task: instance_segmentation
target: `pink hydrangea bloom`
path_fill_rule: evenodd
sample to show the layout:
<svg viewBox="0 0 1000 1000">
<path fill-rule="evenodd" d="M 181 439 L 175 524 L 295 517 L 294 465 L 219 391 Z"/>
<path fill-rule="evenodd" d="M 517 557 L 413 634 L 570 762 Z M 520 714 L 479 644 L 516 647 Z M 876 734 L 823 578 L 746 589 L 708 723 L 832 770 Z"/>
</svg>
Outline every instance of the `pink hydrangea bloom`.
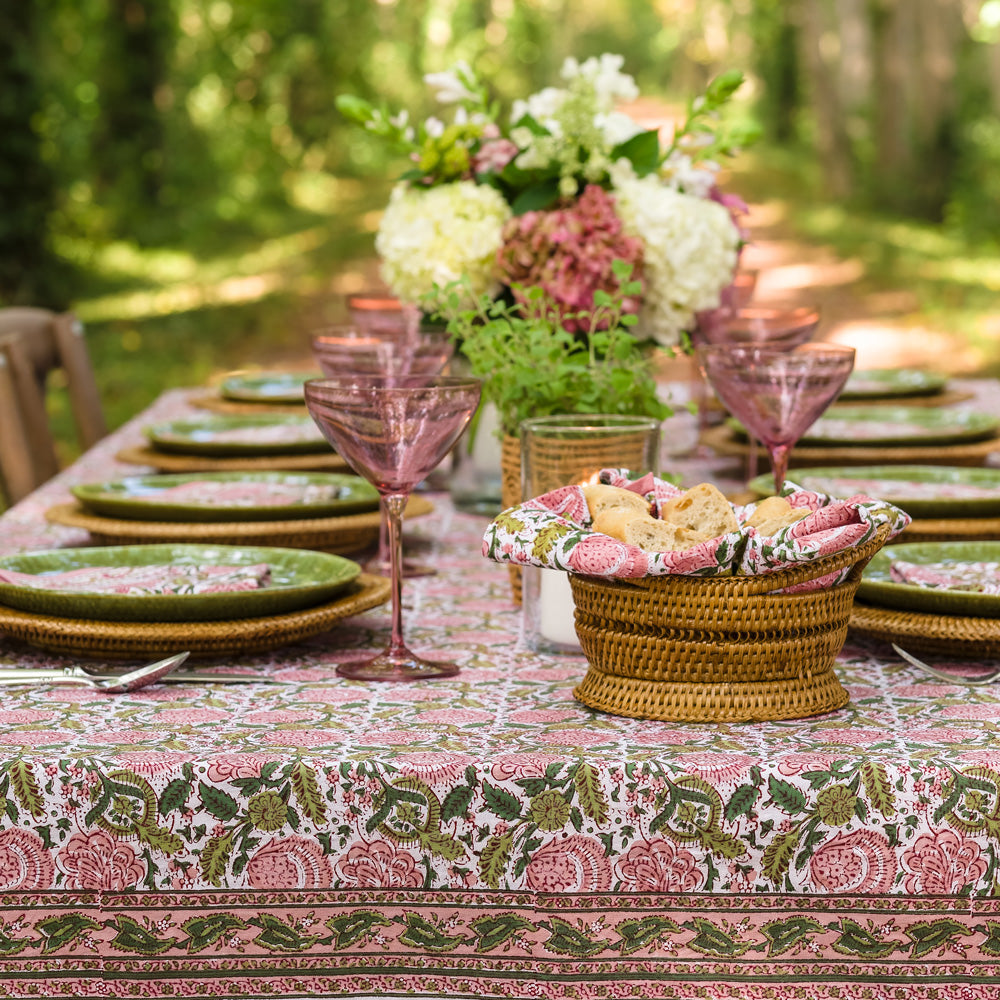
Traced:
<svg viewBox="0 0 1000 1000">
<path fill-rule="evenodd" d="M 597 185 L 588 185 L 578 199 L 569 206 L 547 211 L 532 211 L 509 220 L 503 229 L 503 242 L 496 256 L 502 279 L 507 284 L 542 288 L 562 315 L 565 328 L 574 332 L 584 329 L 587 324 L 568 315 L 592 309 L 594 292 L 600 289 L 612 294 L 617 291 L 618 281 L 612 270 L 612 262 L 619 258 L 633 266 L 633 277 L 640 277 L 644 244 L 639 238 L 626 235 L 616 212 L 614 198 Z M 640 305 L 638 298 L 625 301 L 625 312 L 637 313 Z"/>
</svg>

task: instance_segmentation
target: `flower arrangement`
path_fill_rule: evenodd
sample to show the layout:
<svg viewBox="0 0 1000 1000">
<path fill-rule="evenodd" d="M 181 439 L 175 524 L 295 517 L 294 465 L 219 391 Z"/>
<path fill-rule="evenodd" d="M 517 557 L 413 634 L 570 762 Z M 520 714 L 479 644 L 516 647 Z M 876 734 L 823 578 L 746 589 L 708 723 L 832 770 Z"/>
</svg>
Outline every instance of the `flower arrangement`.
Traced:
<svg viewBox="0 0 1000 1000">
<path fill-rule="evenodd" d="M 673 348 L 694 325 L 697 313 L 718 306 L 722 290 L 731 283 L 741 242 L 739 218 L 743 202 L 720 191 L 717 181 L 720 157 L 731 155 L 747 135 L 723 134 L 717 114 L 743 82 L 740 72 L 722 73 L 689 105 L 687 117 L 664 146 L 657 131 L 644 129 L 616 107 L 639 96 L 634 79 L 622 71 L 623 57 L 606 54 L 580 62 L 569 58 L 562 68 L 563 87 L 549 87 L 514 103 L 504 127 L 499 108 L 467 63 L 424 77 L 440 103 L 455 107 L 449 124 L 435 117 L 413 125 L 406 110 L 395 115 L 350 95 L 337 98 L 340 111 L 406 152 L 413 164 L 393 190 L 375 239 L 385 281 L 402 300 L 415 302 L 432 288 L 463 282 L 469 306 L 482 296 L 523 298 L 530 289 L 540 288 L 568 330 L 579 332 L 592 325 L 586 315 L 598 291 L 612 295 L 619 284 L 610 264 L 617 259 L 631 265 L 634 279 L 642 282 L 642 294 L 622 303 L 625 312 L 638 316 L 636 335 Z"/>
</svg>

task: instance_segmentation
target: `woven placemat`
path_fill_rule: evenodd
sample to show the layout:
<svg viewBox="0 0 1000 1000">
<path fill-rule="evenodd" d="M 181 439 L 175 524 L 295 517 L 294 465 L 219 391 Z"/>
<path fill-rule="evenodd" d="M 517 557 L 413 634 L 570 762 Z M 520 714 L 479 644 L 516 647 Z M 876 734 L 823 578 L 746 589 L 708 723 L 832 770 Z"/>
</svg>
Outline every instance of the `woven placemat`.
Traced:
<svg viewBox="0 0 1000 1000">
<path fill-rule="evenodd" d="M 336 517 L 296 519 L 277 521 L 165 522 L 118 519 L 88 512 L 78 503 L 65 503 L 48 509 L 44 515 L 50 522 L 87 530 L 97 544 L 118 545 L 181 542 L 239 545 L 243 544 L 328 550 L 342 555 L 360 552 L 378 539 L 381 515 L 379 511 Z M 405 519 L 420 516 L 433 512 L 434 506 L 426 497 L 412 495 L 404 512 Z"/>
<path fill-rule="evenodd" d="M 881 396 L 861 396 L 850 398 L 838 399 L 832 406 L 848 406 L 852 407 L 865 406 L 880 406 L 931 407 L 946 406 L 970 400 L 975 398 L 975 393 L 965 390 L 947 389 L 933 394 Z"/>
<path fill-rule="evenodd" d="M 127 659 L 189 651 L 195 657 L 221 657 L 270 650 L 327 631 L 339 621 L 385 603 L 390 597 L 391 584 L 387 578 L 362 574 L 350 591 L 329 602 L 286 614 L 241 620 L 179 623 L 113 622 L 50 617 L 0 606 L 0 630 L 8 636 L 49 651 L 76 656 Z"/>
<path fill-rule="evenodd" d="M 192 455 L 165 452 L 149 446 L 133 446 L 124 448 L 116 454 L 116 459 L 121 462 L 152 467 L 159 471 L 181 473 L 190 472 L 259 471 L 275 470 L 286 471 L 313 471 L 334 472 L 349 471 L 349 466 L 342 457 L 331 451 L 300 454 L 231 457 Z"/>
<path fill-rule="evenodd" d="M 849 622 L 849 630 L 854 633 L 898 644 L 910 650 L 963 657 L 1000 658 L 1000 619 L 955 616 L 881 608 L 855 601 Z"/>
<path fill-rule="evenodd" d="M 796 446 L 790 454 L 789 463 L 791 467 L 857 464 L 868 465 L 877 460 L 879 464 L 930 464 L 960 466 L 981 466 L 992 452 L 1000 452 L 1000 435 L 983 441 L 945 445 L 894 447 L 881 445 L 875 446 Z M 701 441 L 718 454 L 745 457 L 749 450 L 748 441 L 738 439 L 725 424 L 702 432 Z M 760 448 L 762 466 L 767 467 L 767 452 Z"/>
<path fill-rule="evenodd" d="M 272 402 L 257 402 L 227 399 L 215 393 L 197 393 L 188 397 L 187 402 L 194 407 L 222 414 L 239 415 L 302 415 L 307 412 L 304 403 Z"/>
</svg>

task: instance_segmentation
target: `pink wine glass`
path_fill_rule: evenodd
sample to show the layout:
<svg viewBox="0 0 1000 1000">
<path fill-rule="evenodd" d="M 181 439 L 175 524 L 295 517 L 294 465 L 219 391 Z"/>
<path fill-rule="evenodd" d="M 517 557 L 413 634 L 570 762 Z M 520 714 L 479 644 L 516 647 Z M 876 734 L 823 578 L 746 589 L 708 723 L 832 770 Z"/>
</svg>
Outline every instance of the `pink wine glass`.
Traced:
<svg viewBox="0 0 1000 1000">
<path fill-rule="evenodd" d="M 460 669 L 456 664 L 421 658 L 409 650 L 404 643 L 402 621 L 402 558 L 401 515 L 412 489 L 447 455 L 462 433 L 479 403 L 481 384 L 477 379 L 440 376 L 343 376 L 305 382 L 305 405 L 329 442 L 357 473 L 371 482 L 379 492 L 388 527 L 392 613 L 390 646 L 373 658 L 340 664 L 336 672 L 348 678 L 370 680 L 416 680 L 454 675 Z"/>
<path fill-rule="evenodd" d="M 418 326 L 420 321 L 420 311 L 416 306 L 402 301 L 388 293 L 379 291 L 369 291 L 350 295 L 347 299 L 347 306 L 351 322 L 364 332 L 397 336 L 410 332 Z"/>
<path fill-rule="evenodd" d="M 786 476 L 789 453 L 794 445 L 840 392 L 854 367 L 855 349 L 834 344 L 808 343 L 789 350 L 753 345 L 704 345 L 698 348 L 698 360 L 703 374 L 729 412 L 741 422 L 748 431 L 762 441 L 770 456 L 776 492 L 780 494 Z"/>
<path fill-rule="evenodd" d="M 355 326 L 330 327 L 312 338 L 312 353 L 324 375 L 330 377 L 345 375 L 378 375 L 385 376 L 418 375 L 432 376 L 440 374 L 454 353 L 454 342 L 444 330 L 412 327 L 408 330 L 389 328 L 362 330 Z M 383 512 L 380 524 L 377 554 L 365 568 L 381 575 L 390 575 L 390 559 L 386 518 Z M 432 575 L 437 572 L 434 568 L 405 559 L 402 572 L 405 577 Z"/>
</svg>

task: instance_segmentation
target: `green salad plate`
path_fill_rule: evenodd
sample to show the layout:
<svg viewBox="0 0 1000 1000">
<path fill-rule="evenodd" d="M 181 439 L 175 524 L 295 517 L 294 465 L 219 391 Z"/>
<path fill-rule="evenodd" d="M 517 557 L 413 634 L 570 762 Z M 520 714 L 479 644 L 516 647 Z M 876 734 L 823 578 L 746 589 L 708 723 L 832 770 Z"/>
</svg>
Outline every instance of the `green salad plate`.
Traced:
<svg viewBox="0 0 1000 1000">
<path fill-rule="evenodd" d="M 878 368 L 855 370 L 850 376 L 844 388 L 838 396 L 838 400 L 862 400 L 866 399 L 922 396 L 933 395 L 942 392 L 949 381 L 946 375 L 915 369 Z"/>
<path fill-rule="evenodd" d="M 257 416 L 232 416 L 220 415 L 177 420 L 151 426 L 145 429 L 146 436 L 154 447 L 161 451 L 180 454 L 222 457 L 305 454 L 329 451 L 331 447 L 310 417 L 265 415 Z"/>
<path fill-rule="evenodd" d="M 99 515 L 129 520 L 183 522 L 265 521 L 346 516 L 376 510 L 379 504 L 378 492 L 366 480 L 354 475 L 330 473 L 304 473 L 268 471 L 135 476 L 113 481 L 71 486 L 71 492 L 86 510 Z"/>
<path fill-rule="evenodd" d="M 945 567 L 948 574 L 959 578 L 963 565 L 996 564 L 1000 569 L 1000 541 L 977 541 L 973 542 L 929 542 L 892 545 L 877 553 L 865 569 L 857 594 L 858 599 L 868 604 L 900 610 L 960 616 L 995 618 L 1000 617 L 1000 595 L 964 589 L 957 583 L 953 586 L 927 586 L 896 581 L 891 574 L 892 562 L 902 562 L 921 567 Z"/>
<path fill-rule="evenodd" d="M 914 517 L 929 518 L 977 518 L 1000 517 L 1000 469 L 925 465 L 874 465 L 870 466 L 837 466 L 796 468 L 789 473 L 788 481 L 807 490 L 838 498 L 863 494 L 892 503 Z M 775 492 L 773 478 L 769 472 L 748 482 L 748 488 L 761 499 Z"/>
<path fill-rule="evenodd" d="M 346 589 L 361 572 L 358 564 L 339 556 L 309 550 L 268 547 L 179 544 L 157 544 L 52 550 L 8 556 L 0 559 L 0 570 L 39 575 L 86 569 L 178 565 L 201 566 L 248 566 L 266 564 L 270 572 L 266 584 L 257 589 L 203 593 L 124 594 L 54 590 L 28 584 L 0 582 L 0 604 L 20 610 L 57 617 L 115 621 L 172 622 L 245 619 L 281 614 L 318 605 Z"/>
<path fill-rule="evenodd" d="M 236 401 L 283 404 L 304 402 L 303 384 L 310 378 L 320 378 L 320 373 L 267 372 L 267 373 L 231 375 L 222 380 L 219 386 L 220 395 L 224 398 Z"/>
</svg>

